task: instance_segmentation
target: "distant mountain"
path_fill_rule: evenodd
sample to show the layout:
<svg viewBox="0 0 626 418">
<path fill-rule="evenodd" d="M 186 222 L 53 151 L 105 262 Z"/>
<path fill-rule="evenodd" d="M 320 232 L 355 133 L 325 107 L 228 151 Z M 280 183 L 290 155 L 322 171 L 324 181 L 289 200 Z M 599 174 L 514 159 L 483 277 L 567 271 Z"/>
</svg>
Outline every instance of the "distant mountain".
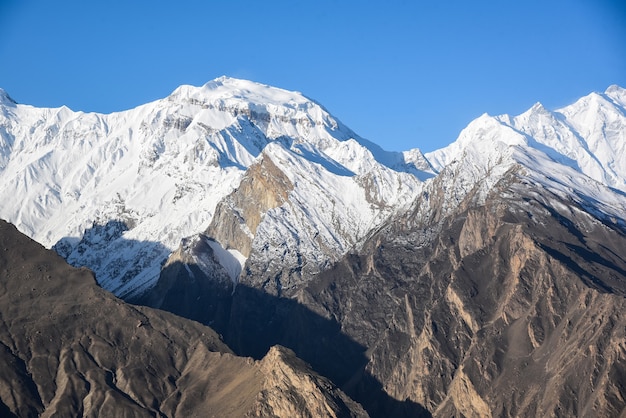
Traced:
<svg viewBox="0 0 626 418">
<path fill-rule="evenodd" d="M 368 232 L 409 201 L 423 179 L 433 176 L 431 168 L 418 150 L 402 153 L 390 153 L 354 134 L 319 105 L 300 94 L 245 81 L 222 77 L 201 87 L 181 86 L 167 98 L 127 111 L 107 115 L 74 112 L 67 108 L 41 109 L 15 103 L 5 94 L 0 106 L 0 197 L 6 202 L 0 210 L 0 215 L 45 246 L 54 248 L 72 264 L 93 269 L 100 284 L 120 296 L 134 296 L 155 285 L 162 264 L 183 239 L 204 231 L 209 225 L 219 202 L 235 191 L 250 168 L 270 159 L 289 181 L 289 218 L 282 215 L 270 226 L 271 212 L 265 222 L 241 226 L 249 241 L 244 248 L 226 248 L 242 268 L 251 245 L 263 246 L 268 237 L 263 235 L 254 241 L 257 225 L 262 235 L 266 229 L 282 229 L 281 236 L 291 235 L 290 250 L 299 252 L 288 259 L 293 268 L 305 267 L 315 272 L 337 259 Z M 312 210 L 325 201 L 325 207 Z M 267 206 L 266 211 L 280 210 Z"/>
<path fill-rule="evenodd" d="M 626 412 L 626 254 L 626 199 L 625 188 L 626 103 L 623 89 L 611 86 L 604 95 L 595 93 L 552 113 L 538 105 L 516 118 L 483 116 L 469 125 L 451 146 L 425 156 L 438 174 L 423 184 L 409 210 L 394 215 L 331 268 L 313 276 L 291 293 L 291 299 L 260 297 L 256 289 L 265 289 L 253 274 L 242 278 L 232 298 L 227 324 L 218 327 L 235 351 L 259 357 L 271 344 L 285 344 L 360 400 L 372 415 L 389 416 L 386 406 L 368 392 L 368 380 L 357 377 L 362 369 L 394 399 L 422 406 L 434 416 L 589 416 L 623 416 Z M 321 329 L 301 316 L 302 307 L 335 323 L 335 328 L 363 348 L 363 352 L 348 344 L 340 346 L 331 329 Z M 363 356 L 362 363 L 336 359 L 346 353 Z"/>
<path fill-rule="evenodd" d="M 129 111 L 106 115 L 74 113 L 67 109 L 38 109 L 14 103 L 5 93 L 0 104 L 0 195 L 7 203 L 0 212 L 24 232 L 56 250 L 72 264 L 92 268 L 100 284 L 129 301 L 164 309 L 213 326 L 236 353 L 261 359 L 276 343 L 288 348 L 377 416 L 620 416 L 626 413 L 626 340 L 624 323 L 626 280 L 626 90 L 613 85 L 603 93 L 594 93 L 553 112 L 538 104 L 519 116 L 482 116 L 471 123 L 450 146 L 424 155 L 418 150 L 392 154 L 353 133 L 319 105 L 299 94 L 240 80 L 221 78 L 200 87 L 182 86 L 165 99 Z"/>
</svg>

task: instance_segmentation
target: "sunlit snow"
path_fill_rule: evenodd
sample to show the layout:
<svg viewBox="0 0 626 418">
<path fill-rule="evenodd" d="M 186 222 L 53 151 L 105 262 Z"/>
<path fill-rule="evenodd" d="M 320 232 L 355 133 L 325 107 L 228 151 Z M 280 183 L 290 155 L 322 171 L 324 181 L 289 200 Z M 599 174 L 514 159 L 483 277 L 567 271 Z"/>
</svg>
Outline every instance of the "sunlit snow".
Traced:
<svg viewBox="0 0 626 418">
<path fill-rule="evenodd" d="M 282 263 L 316 271 L 335 260 L 395 214 L 408 209 L 419 195 L 432 192 L 435 183 L 445 194 L 442 213 L 452 209 L 476 187 L 484 195 L 513 166 L 525 167 L 527 180 L 610 216 L 622 218 L 626 210 L 626 90 L 613 85 L 603 93 L 593 93 L 568 106 L 550 112 L 539 103 L 520 115 L 481 116 L 467 126 L 450 146 L 424 155 L 417 148 L 401 153 L 387 151 L 354 133 L 317 103 L 298 93 L 223 76 L 200 87 L 181 86 L 166 98 L 127 111 L 108 114 L 75 112 L 67 108 L 45 109 L 16 104 L 0 89 L 0 216 L 48 248 L 53 246 L 72 263 L 92 267 L 101 285 L 121 296 L 154 286 L 163 262 L 184 238 L 205 232 L 220 201 L 237 188 L 247 169 L 266 154 L 294 185 L 286 203 L 265 213 L 253 237 L 253 256 L 269 264 Z M 247 260 L 237 249 L 225 249 L 213 241 L 213 252 L 235 283 Z"/>
</svg>

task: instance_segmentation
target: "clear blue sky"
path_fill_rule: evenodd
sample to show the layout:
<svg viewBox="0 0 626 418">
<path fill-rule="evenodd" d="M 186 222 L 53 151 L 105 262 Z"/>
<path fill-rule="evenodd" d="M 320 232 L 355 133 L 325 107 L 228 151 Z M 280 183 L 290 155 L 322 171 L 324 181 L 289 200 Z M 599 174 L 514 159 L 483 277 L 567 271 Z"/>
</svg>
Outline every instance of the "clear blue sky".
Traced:
<svg viewBox="0 0 626 418">
<path fill-rule="evenodd" d="M 127 109 L 166 96 L 180 84 L 200 85 L 222 75 L 244 78 L 304 93 L 319 102 L 359 134 L 392 151 L 418 147 L 428 152 L 452 142 L 463 127 L 480 114 L 519 114 L 540 100 L 548 109 L 563 106 L 592 91 L 602 91 L 612 84 L 626 85 L 626 2 L 620 0 L 430 1 L 407 0 L 361 1 L 336 0 L 194 1 L 124 0 L 94 1 L 0 0 L 0 86 L 19 102 L 40 106 L 56 107 L 64 104 L 75 110 L 107 112 Z"/>
</svg>

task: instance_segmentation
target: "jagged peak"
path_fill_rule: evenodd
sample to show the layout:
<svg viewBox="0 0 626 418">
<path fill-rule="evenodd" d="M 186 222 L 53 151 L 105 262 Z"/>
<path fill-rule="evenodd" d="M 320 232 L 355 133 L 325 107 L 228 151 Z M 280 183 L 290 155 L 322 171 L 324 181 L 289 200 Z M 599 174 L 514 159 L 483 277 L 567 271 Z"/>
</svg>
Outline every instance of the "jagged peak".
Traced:
<svg viewBox="0 0 626 418">
<path fill-rule="evenodd" d="M 565 123 L 571 129 L 571 118 L 576 114 L 582 112 L 603 113 L 610 112 L 626 103 L 626 90 L 617 85 L 612 85 L 603 93 L 593 92 L 580 98 L 571 104 L 555 111 L 548 110 L 542 103 L 537 102 L 527 110 L 517 116 L 512 116 L 505 114 L 493 117 L 485 113 L 472 121 L 463 129 L 455 142 L 441 149 L 425 154 L 426 158 L 437 170 L 441 170 L 446 164 L 460 156 L 466 147 L 478 148 L 480 143 L 495 141 L 510 145 L 527 145 L 523 132 L 532 135 L 532 131 L 537 127 L 550 125 L 554 127 Z M 576 153 L 577 149 L 570 149 L 577 141 L 563 142 L 568 137 L 556 135 L 552 140 L 560 142 L 560 152 L 565 154 Z M 492 152 L 491 148 L 484 151 Z"/>
<path fill-rule="evenodd" d="M 0 88 L 0 104 L 11 105 L 16 105 L 17 103 L 4 89 Z"/>
<path fill-rule="evenodd" d="M 517 116 L 513 117 L 507 116 L 506 118 L 500 117 L 498 118 L 503 122 L 508 125 L 515 125 L 521 123 L 527 123 L 523 121 L 527 121 L 537 119 L 543 119 L 554 120 L 555 118 L 554 114 L 549 110 L 540 102 L 536 102 L 535 104 L 526 111 Z"/>
<path fill-rule="evenodd" d="M 545 113 L 549 113 L 549 112 L 544 106 L 541 102 L 536 102 L 529 110 L 529 112 Z"/>
</svg>

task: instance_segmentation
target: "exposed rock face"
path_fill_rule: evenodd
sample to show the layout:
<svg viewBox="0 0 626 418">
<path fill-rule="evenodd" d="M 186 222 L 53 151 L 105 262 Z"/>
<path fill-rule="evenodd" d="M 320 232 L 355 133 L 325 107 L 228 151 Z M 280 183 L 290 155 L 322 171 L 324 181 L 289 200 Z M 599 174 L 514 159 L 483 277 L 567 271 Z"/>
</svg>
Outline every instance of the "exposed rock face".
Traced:
<svg viewBox="0 0 626 418">
<path fill-rule="evenodd" d="M 206 235 L 215 239 L 226 249 L 234 248 L 246 257 L 250 255 L 254 236 L 263 216 L 270 209 L 276 208 L 287 201 L 289 192 L 293 189 L 293 185 L 289 179 L 273 162 L 271 158 L 263 155 L 260 160 L 249 168 L 242 180 L 239 187 L 217 205 L 216 211 L 211 223 L 207 230 Z"/>
<path fill-rule="evenodd" d="M 318 416 L 366 416 L 361 407 L 323 378 L 317 375 L 285 348 L 276 347 L 260 362 L 234 355 L 213 330 L 198 323 L 148 308 L 128 305 L 97 286 L 91 272 L 70 267 L 57 255 L 20 234 L 13 226 L 0 220 L 0 415 L 29 417 L 40 416 L 208 416 L 231 417 L 254 416 L 267 412 L 277 416 L 311 416 L 311 410 Z"/>
<path fill-rule="evenodd" d="M 417 199 L 411 211 L 393 220 L 332 268 L 313 277 L 290 298 L 273 296 L 246 280 L 238 285 L 228 306 L 224 302 L 216 325 L 234 351 L 261 359 L 273 344 L 284 344 L 364 405 L 371 416 L 555 416 L 620 416 L 626 412 L 626 261 L 622 254 L 626 244 L 623 222 L 597 212 L 593 214 L 578 203 L 528 183 L 519 167 L 514 167 L 488 190 L 478 186 L 460 197 L 455 207 L 445 207 L 441 202 L 453 200 L 448 192 L 435 182 Z"/>
<path fill-rule="evenodd" d="M 626 234 L 621 223 L 599 213 L 592 215 L 579 204 L 525 183 L 515 167 L 488 191 L 477 188 L 445 213 L 436 211 L 440 197 L 426 194 L 417 200 L 413 211 L 391 222 L 331 269 L 311 278 L 291 299 L 276 297 L 242 283 L 235 289 L 229 320 L 220 330 L 235 351 L 259 358 L 276 342 L 291 348 L 319 372 L 330 377 L 364 405 L 372 416 L 428 416 L 427 410 L 434 416 L 621 416 L 626 413 L 626 261 L 622 254 L 626 244 Z"/>
<path fill-rule="evenodd" d="M 358 175 L 342 166 L 320 151 L 313 151 L 297 144 L 288 149 L 277 143 L 269 145 L 247 171 L 238 187 L 218 204 L 212 222 L 202 235 L 211 240 L 210 248 L 205 245 L 204 239 L 192 238 L 192 245 L 184 244 L 167 263 L 156 286 L 138 297 L 125 299 L 189 316 L 185 309 L 188 297 L 197 297 L 199 288 L 189 283 L 214 283 L 221 270 L 226 270 L 234 283 L 259 288 L 271 295 L 293 295 L 310 278 L 321 271 L 328 268 L 377 225 L 381 224 L 395 212 L 409 205 L 420 182 L 410 174 L 395 172 L 376 163 L 370 152 L 364 150 L 354 141 L 346 141 L 335 153 L 346 162 L 364 165 L 351 168 L 364 172 Z M 168 307 L 159 302 L 167 292 L 173 293 L 171 300 L 179 299 Z M 176 271 L 169 268 L 173 260 L 186 259 Z M 208 316 L 199 312 L 190 317 L 204 322 Z M 355 162 L 347 157 L 358 151 L 362 153 Z M 213 297 L 215 292 L 201 290 L 202 294 Z M 196 273 L 202 264 L 208 268 L 201 268 L 200 276 Z M 181 259 L 181 251 L 187 253 Z"/>
<path fill-rule="evenodd" d="M 394 399 L 410 399 L 426 407 L 435 416 L 621 416 L 626 413 L 626 261 L 622 256 L 626 243 L 626 232 L 608 220 L 596 218 L 570 202 L 546 206 L 544 198 L 557 203 L 557 196 L 525 194 L 524 187 L 508 178 L 496 187 L 484 205 L 473 204 L 471 195 L 457 212 L 437 223 L 404 228 L 401 221 L 374 236 L 357 255 L 346 259 L 302 292 L 299 299 L 312 309 L 339 322 L 344 332 L 369 349 L 367 369 Z"/>
<path fill-rule="evenodd" d="M 341 391 L 333 387 L 332 383 L 326 378 L 311 373 L 310 368 L 290 350 L 276 345 L 267 354 L 259 364 L 266 377 L 263 383 L 263 388 L 257 399 L 255 409 L 248 415 L 256 417 L 318 417 L 322 416 L 337 417 L 363 417 L 368 416 L 361 406 L 348 397 Z"/>
</svg>

